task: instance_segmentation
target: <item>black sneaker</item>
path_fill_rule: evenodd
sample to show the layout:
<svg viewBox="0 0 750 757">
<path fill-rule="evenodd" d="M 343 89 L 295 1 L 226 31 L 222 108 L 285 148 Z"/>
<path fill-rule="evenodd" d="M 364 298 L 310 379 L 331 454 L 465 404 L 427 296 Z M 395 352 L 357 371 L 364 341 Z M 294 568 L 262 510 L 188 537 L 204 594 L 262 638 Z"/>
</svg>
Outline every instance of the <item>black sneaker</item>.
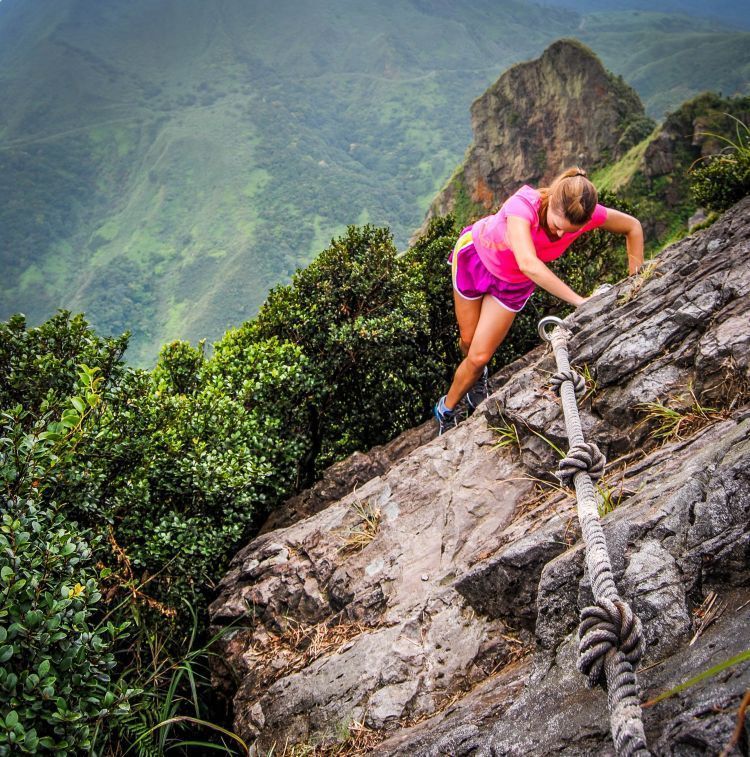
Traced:
<svg viewBox="0 0 750 757">
<path fill-rule="evenodd" d="M 465 396 L 466 403 L 472 412 L 480 403 L 490 395 L 488 366 L 485 366 L 481 375 L 478 380 Z"/>
<path fill-rule="evenodd" d="M 440 412 L 440 404 L 444 401 L 445 397 L 443 397 L 434 405 L 434 415 L 438 423 L 439 429 L 438 435 L 441 435 L 451 428 L 458 426 L 458 415 L 455 408 L 453 411 Z"/>
</svg>

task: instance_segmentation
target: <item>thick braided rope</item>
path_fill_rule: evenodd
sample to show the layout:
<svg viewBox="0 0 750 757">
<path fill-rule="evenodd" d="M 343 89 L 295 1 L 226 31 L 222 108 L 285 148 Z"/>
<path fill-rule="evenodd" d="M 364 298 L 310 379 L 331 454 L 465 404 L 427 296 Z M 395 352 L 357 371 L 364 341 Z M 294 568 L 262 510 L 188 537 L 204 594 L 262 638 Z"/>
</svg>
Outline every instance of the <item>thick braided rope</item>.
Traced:
<svg viewBox="0 0 750 757">
<path fill-rule="evenodd" d="M 559 396 L 562 383 L 565 381 L 572 381 L 576 397 L 579 401 L 586 392 L 586 383 L 585 378 L 572 369 L 565 371 L 560 371 L 552 376 L 550 380 L 553 389 Z"/>
<path fill-rule="evenodd" d="M 570 447 L 569 455 L 561 463 L 560 477 L 572 482 L 576 490 L 579 519 L 585 544 L 586 564 L 596 605 L 583 610 L 579 634 L 580 641 L 578 667 L 589 679 L 589 685 L 594 685 L 605 677 L 607 684 L 611 731 L 617 754 L 623 757 L 645 757 L 650 754 L 646 743 L 635 669 L 642 652 L 643 643 L 640 622 L 631 609 L 619 596 L 614 580 L 606 542 L 599 518 L 596 495 L 590 473 L 602 475 L 605 460 L 595 445 L 587 445 L 583 436 L 567 349 L 568 331 L 558 325 L 549 338 L 555 355 L 559 376 L 564 376 L 558 390 L 561 400 Z"/>
<path fill-rule="evenodd" d="M 604 456 L 595 444 L 582 443 L 572 446 L 564 459 L 559 462 L 559 468 L 558 477 L 565 486 L 571 487 L 576 473 L 586 471 L 592 480 L 598 480 L 603 476 L 606 460 Z"/>
<path fill-rule="evenodd" d="M 585 608 L 581 614 L 581 623 L 579 629 L 579 637 L 580 641 L 578 667 L 581 672 L 589 677 L 589 684 L 592 688 L 602 679 L 606 652 L 613 646 L 617 646 L 625 659 L 634 666 L 638 663 L 642 655 L 642 630 L 639 620 L 627 603 L 617 600 L 613 601 L 601 598 L 597 605 Z"/>
</svg>

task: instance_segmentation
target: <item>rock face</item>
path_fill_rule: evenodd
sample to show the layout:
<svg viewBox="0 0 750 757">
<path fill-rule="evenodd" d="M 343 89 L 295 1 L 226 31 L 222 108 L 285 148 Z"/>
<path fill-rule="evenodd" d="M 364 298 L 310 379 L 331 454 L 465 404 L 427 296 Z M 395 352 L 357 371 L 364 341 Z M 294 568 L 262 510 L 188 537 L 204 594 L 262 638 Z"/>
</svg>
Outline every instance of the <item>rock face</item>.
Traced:
<svg viewBox="0 0 750 757">
<path fill-rule="evenodd" d="M 265 533 L 288 525 L 318 512 L 353 491 L 360 485 L 383 473 L 397 461 L 429 440 L 434 434 L 429 425 L 409 429 L 390 442 L 373 448 L 366 453 L 356 452 L 327 469 L 319 480 L 312 487 L 289 499 L 270 515 L 259 533 Z"/>
<path fill-rule="evenodd" d="M 647 238 L 663 238 L 668 235 L 676 220 L 688 226 L 701 221 L 701 210 L 691 218 L 695 210 L 690 188 L 693 178 L 690 171 L 709 156 L 722 152 L 727 144 L 722 138 L 736 140 L 737 119 L 746 124 L 750 118 L 750 97 L 724 98 L 712 93 L 705 93 L 689 101 L 667 116 L 663 124 L 624 158 L 620 165 L 602 173 L 597 187 L 617 192 L 619 197 L 638 206 L 638 215 L 643 225 Z"/>
<path fill-rule="evenodd" d="M 275 745 L 366 739 L 371 753 L 386 755 L 612 755 L 605 692 L 588 689 L 574 666 L 578 613 L 591 600 L 573 494 L 555 484 L 556 446 L 567 449 L 560 402 L 546 386 L 554 361 L 542 346 L 493 377 L 497 390 L 465 423 L 403 456 L 373 478 L 308 518 L 257 537 L 235 557 L 210 610 L 214 626 L 234 623 L 221 641 L 213 672 L 216 687 L 233 700 L 235 729 L 263 755 Z M 604 529 L 619 591 L 642 619 L 648 648 L 638 677 L 644 699 L 651 699 L 748 649 L 750 636 L 750 197 L 712 226 L 666 249 L 650 270 L 589 301 L 566 321 L 574 336 L 569 346 L 571 361 L 596 379 L 580 408 L 585 438 L 598 444 L 609 460 L 601 490 Z M 718 754 L 732 737 L 741 698 L 750 685 L 750 661 L 744 660 L 643 710 L 651 750 L 660 755 Z M 642 403 L 660 402 L 680 411 L 677 432 L 664 443 L 651 436 L 668 424 Z M 747 747 L 747 729 L 734 752 Z"/>
<path fill-rule="evenodd" d="M 468 202 L 480 212 L 494 209 L 523 184 L 545 185 L 565 166 L 580 164 L 589 170 L 618 158 L 653 128 L 634 89 L 606 71 L 594 53 L 577 41 L 563 40 L 552 44 L 539 59 L 512 67 L 472 105 L 471 118 L 474 140 L 464 162 L 432 204 L 427 219 L 450 212 Z"/>
</svg>

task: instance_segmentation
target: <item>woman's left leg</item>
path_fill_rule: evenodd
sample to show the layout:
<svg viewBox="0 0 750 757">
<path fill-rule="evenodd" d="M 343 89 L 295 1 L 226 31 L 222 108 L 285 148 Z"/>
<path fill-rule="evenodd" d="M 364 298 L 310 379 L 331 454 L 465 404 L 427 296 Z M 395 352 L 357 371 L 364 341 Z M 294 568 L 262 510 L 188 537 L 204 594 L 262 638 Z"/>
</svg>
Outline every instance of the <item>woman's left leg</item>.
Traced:
<svg viewBox="0 0 750 757">
<path fill-rule="evenodd" d="M 492 295 L 484 295 L 480 315 L 466 356 L 457 369 L 451 386 L 444 403 L 453 409 L 475 383 L 506 336 L 514 320 L 516 313 L 504 307 Z"/>
</svg>

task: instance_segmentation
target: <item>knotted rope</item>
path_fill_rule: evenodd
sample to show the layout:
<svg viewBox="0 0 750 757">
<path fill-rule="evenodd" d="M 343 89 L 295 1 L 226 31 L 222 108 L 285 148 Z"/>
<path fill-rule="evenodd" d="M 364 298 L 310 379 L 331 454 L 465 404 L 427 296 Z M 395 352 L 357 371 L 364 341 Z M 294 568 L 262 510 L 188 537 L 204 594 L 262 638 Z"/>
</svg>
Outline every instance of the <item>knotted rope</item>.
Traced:
<svg viewBox="0 0 750 757">
<path fill-rule="evenodd" d="M 580 443 L 571 446 L 566 457 L 559 462 L 558 477 L 564 485 L 572 488 L 575 474 L 579 472 L 586 472 L 592 480 L 597 481 L 603 476 L 606 460 L 604 456 L 595 444 Z"/>
<path fill-rule="evenodd" d="M 629 606 L 619 596 L 614 580 L 605 538 L 598 513 L 597 499 L 592 480 L 600 478 L 604 470 L 605 458 L 594 444 L 587 444 L 584 439 L 576 401 L 585 391 L 585 381 L 569 365 L 567 342 L 570 334 L 558 318 L 548 317 L 539 322 L 539 335 L 551 344 L 559 371 L 551 381 L 561 399 L 570 449 L 565 459 L 561 461 L 558 476 L 565 485 L 574 487 L 577 495 L 578 515 L 585 544 L 586 564 L 596 605 L 583 609 L 579 629 L 579 652 L 578 669 L 587 676 L 589 687 L 606 680 L 612 737 L 618 755 L 622 757 L 645 757 L 650 754 L 646 743 L 635 671 L 635 666 L 642 656 L 643 640 L 640 621 Z M 545 329 L 553 325 L 550 335 Z"/>
<path fill-rule="evenodd" d="M 584 377 L 571 368 L 564 371 L 560 371 L 552 376 L 550 382 L 553 388 L 559 396 L 562 383 L 567 380 L 572 382 L 577 400 L 580 400 L 586 392 L 586 383 Z"/>
</svg>

